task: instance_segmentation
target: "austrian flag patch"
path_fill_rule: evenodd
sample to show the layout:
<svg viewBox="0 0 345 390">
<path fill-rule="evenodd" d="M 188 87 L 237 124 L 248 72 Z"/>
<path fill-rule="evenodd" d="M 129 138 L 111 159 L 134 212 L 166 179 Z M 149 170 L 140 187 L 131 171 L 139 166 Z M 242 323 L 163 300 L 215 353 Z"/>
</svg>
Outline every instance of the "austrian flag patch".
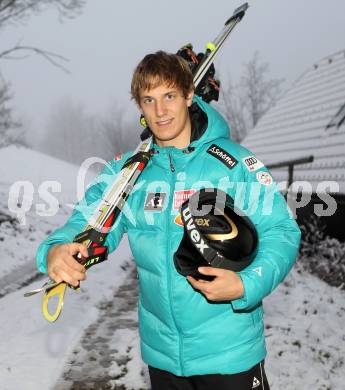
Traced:
<svg viewBox="0 0 345 390">
<path fill-rule="evenodd" d="M 260 183 L 266 186 L 270 186 L 273 182 L 273 178 L 272 177 L 269 173 L 264 171 L 259 171 L 261 172 L 257 172 L 256 177 L 259 182 Z"/>
</svg>

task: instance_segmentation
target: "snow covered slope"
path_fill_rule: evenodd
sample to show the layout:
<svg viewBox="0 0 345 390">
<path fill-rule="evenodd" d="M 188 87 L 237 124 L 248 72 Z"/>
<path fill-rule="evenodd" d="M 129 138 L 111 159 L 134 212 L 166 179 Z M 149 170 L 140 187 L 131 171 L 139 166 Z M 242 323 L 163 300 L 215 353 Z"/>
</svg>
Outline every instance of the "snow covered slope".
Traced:
<svg viewBox="0 0 345 390">
<path fill-rule="evenodd" d="M 0 247 L 3 257 L 0 263 L 0 296 L 1 294 L 1 278 L 15 270 L 19 265 L 30 264 L 34 266 L 33 261 L 37 247 L 42 240 L 57 224 L 63 224 L 71 212 L 72 206 L 77 201 L 77 179 L 79 167 L 23 147 L 10 146 L 0 150 Z M 84 182 L 89 183 L 95 175 L 94 171 L 89 171 Z"/>
</svg>

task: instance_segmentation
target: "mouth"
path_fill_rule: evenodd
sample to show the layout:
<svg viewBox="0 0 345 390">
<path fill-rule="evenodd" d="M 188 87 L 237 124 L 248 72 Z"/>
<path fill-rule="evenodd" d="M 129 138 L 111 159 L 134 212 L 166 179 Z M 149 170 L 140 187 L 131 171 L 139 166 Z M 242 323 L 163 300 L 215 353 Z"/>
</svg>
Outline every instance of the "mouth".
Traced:
<svg viewBox="0 0 345 390">
<path fill-rule="evenodd" d="M 162 127 L 168 126 L 172 123 L 173 119 L 172 117 L 171 119 L 161 120 L 156 122 L 157 126 Z"/>
</svg>

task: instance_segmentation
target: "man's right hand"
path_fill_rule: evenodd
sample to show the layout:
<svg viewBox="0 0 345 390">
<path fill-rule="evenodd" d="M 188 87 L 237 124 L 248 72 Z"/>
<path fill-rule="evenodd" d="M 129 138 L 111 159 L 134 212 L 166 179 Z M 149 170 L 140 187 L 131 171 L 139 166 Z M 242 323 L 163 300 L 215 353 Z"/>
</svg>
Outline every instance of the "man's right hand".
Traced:
<svg viewBox="0 0 345 390">
<path fill-rule="evenodd" d="M 74 287 L 78 287 L 80 281 L 86 279 L 85 267 L 79 263 L 73 256 L 79 253 L 84 257 L 88 257 L 87 247 L 85 245 L 78 243 L 69 243 L 67 244 L 54 245 L 48 252 L 47 259 L 47 269 L 49 277 L 56 282 L 65 282 Z"/>
</svg>

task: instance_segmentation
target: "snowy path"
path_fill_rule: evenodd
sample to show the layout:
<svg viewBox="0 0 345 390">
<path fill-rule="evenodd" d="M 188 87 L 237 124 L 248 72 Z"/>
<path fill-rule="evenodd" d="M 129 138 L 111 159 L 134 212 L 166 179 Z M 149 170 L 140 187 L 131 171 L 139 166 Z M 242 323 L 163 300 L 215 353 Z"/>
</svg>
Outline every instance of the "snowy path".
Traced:
<svg viewBox="0 0 345 390">
<path fill-rule="evenodd" d="M 137 314 L 136 310 L 138 293 L 137 288 L 136 272 L 134 269 L 111 299 L 103 302 L 99 306 L 99 318 L 87 328 L 77 347 L 73 349 L 60 380 L 59 380 L 53 390 L 77 390 L 96 389 L 100 390 L 104 389 L 123 390 L 124 383 L 128 386 L 139 388 L 142 384 L 147 388 L 147 378 L 145 383 L 146 369 L 140 359 L 138 348 Z M 137 377 L 134 384 L 132 378 L 126 377 L 133 374 Z"/>
<path fill-rule="evenodd" d="M 69 289 L 66 293 L 63 311 L 58 321 L 52 324 L 47 322 L 42 315 L 40 294 L 27 298 L 22 297 L 24 293 L 40 286 L 43 281 L 37 281 L 25 287 L 7 294 L 0 299 L 1 324 L 0 341 L 0 390 L 47 390 L 53 387 L 61 375 L 68 357 L 83 335 L 84 330 L 98 318 L 99 313 L 98 304 L 112 298 L 117 287 L 121 285 L 128 274 L 129 263 L 132 263 L 127 241 L 125 238 L 116 253 L 109 256 L 109 260 L 100 267 L 95 267 L 89 271 L 87 281 L 83 282 L 80 294 Z"/>
<path fill-rule="evenodd" d="M 33 282 L 39 281 L 45 278 L 42 274 L 37 271 L 34 260 L 32 262 L 22 265 L 13 270 L 6 274 L 0 277 L 0 298 L 4 297 L 5 295 L 15 291 L 21 288 L 29 285 Z"/>
</svg>

